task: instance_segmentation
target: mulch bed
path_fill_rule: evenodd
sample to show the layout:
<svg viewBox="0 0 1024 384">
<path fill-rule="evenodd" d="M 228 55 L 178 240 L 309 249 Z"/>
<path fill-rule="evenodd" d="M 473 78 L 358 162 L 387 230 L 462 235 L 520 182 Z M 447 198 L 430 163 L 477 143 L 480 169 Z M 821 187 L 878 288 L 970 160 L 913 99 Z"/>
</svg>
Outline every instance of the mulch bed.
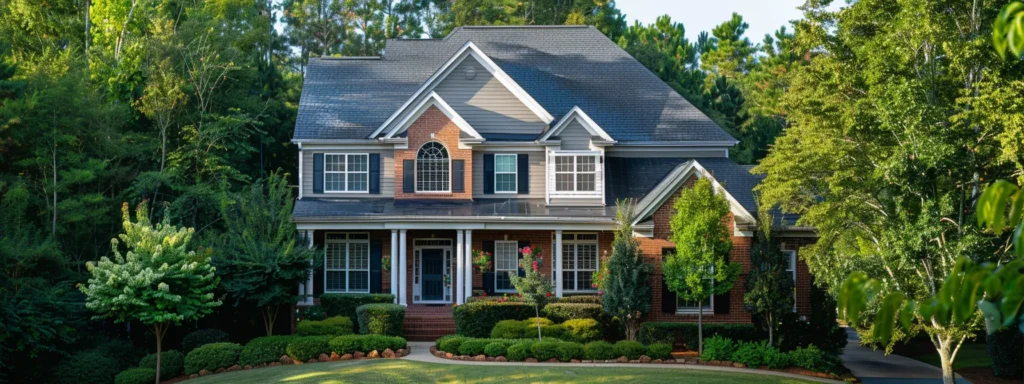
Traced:
<svg viewBox="0 0 1024 384">
<path fill-rule="evenodd" d="M 1005 379 L 994 376 L 991 367 L 974 367 L 972 368 L 955 369 L 955 373 L 959 374 L 974 384 L 1018 384 L 1024 382 L 1022 379 Z"/>
</svg>

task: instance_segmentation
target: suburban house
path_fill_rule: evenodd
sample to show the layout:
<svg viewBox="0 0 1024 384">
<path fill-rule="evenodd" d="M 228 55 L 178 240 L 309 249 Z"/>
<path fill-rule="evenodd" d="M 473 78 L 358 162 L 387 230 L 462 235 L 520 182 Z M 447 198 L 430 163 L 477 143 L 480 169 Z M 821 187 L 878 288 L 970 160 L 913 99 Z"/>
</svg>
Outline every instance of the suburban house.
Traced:
<svg viewBox="0 0 1024 384">
<path fill-rule="evenodd" d="M 519 250 L 526 245 L 543 249 L 543 272 L 554 280 L 557 296 L 596 293 L 591 280 L 613 239 L 616 200 L 630 198 L 639 201 L 634 231 L 651 263 L 659 267 L 651 283 L 655 288 L 652 321 L 696 321 L 698 307 L 703 305 L 708 322 L 751 322 L 751 316 L 742 309 L 743 279 L 731 293 L 701 303 L 680 301 L 661 284 L 661 255 L 671 251 L 669 220 L 675 195 L 696 178 L 708 178 L 723 189 L 732 207 L 733 250 L 730 260 L 742 264 L 746 275 L 757 215 L 752 189 L 760 179 L 727 157 L 736 140 L 598 30 L 583 26 L 533 26 L 529 27 L 461 27 L 442 39 L 389 40 L 381 57 L 312 58 L 307 66 L 293 141 L 300 147 L 300 186 L 293 216 L 298 232 L 325 251 L 323 264 L 300 289 L 310 306 L 321 293 L 393 293 L 400 304 L 408 305 L 407 337 L 426 339 L 453 332 L 450 304 L 462 304 L 473 292 L 514 293 L 507 272 L 516 272 Z M 812 231 L 789 227 L 783 233 L 797 287 L 796 312 L 809 311 L 811 279 L 804 264 L 797 262 L 796 249 L 814 239 Z M 470 263 L 473 250 L 493 253 L 493 270 L 480 272 Z"/>
</svg>

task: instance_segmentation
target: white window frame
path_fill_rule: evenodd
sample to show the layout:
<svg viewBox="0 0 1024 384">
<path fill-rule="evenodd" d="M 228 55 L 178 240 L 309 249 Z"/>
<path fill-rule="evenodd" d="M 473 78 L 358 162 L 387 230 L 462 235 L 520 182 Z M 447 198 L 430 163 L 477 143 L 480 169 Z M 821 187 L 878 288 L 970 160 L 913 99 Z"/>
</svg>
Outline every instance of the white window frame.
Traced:
<svg viewBox="0 0 1024 384">
<path fill-rule="evenodd" d="M 701 312 L 700 307 L 696 306 L 684 306 L 681 304 L 685 301 L 678 297 L 676 298 L 677 304 L 677 314 L 698 314 Z M 707 302 L 707 305 L 703 307 L 704 309 L 703 313 L 708 314 L 714 314 L 714 295 L 710 295 Z M 714 287 L 714 281 L 713 276 L 712 278 L 708 278 L 708 280 L 711 280 L 711 286 Z M 712 270 L 713 272 L 713 265 Z"/>
<path fill-rule="evenodd" d="M 495 275 L 494 282 L 494 288 L 495 292 L 511 293 L 517 291 L 513 285 L 510 289 L 498 289 L 498 279 L 499 273 L 507 273 L 509 272 L 518 273 L 519 261 L 519 254 L 518 241 L 512 240 L 494 241 L 495 248 L 494 257 L 494 271 Z M 499 246 L 503 244 L 505 245 L 512 244 L 514 263 L 514 268 L 510 270 L 506 269 L 499 269 L 498 257 L 499 249 Z"/>
<path fill-rule="evenodd" d="M 549 178 L 548 193 L 550 197 L 563 198 L 588 198 L 603 197 L 604 177 L 603 168 L 603 161 L 604 157 L 602 151 L 553 151 L 549 152 L 547 168 Z M 590 172 L 579 172 L 577 166 L 579 157 L 594 157 L 594 179 L 595 187 L 594 191 L 578 191 L 578 174 L 590 174 Z M 558 179 L 558 174 L 565 174 L 569 173 L 573 175 L 573 190 L 569 191 L 557 191 Z M 572 172 L 558 172 L 556 162 L 558 157 L 572 157 L 573 161 Z"/>
<path fill-rule="evenodd" d="M 370 277 L 370 268 L 372 253 L 369 236 L 368 232 L 329 232 L 325 234 L 324 269 L 324 293 L 369 293 L 371 288 Z M 350 273 L 354 271 L 362 271 L 362 269 L 350 269 L 351 251 L 350 245 L 354 243 L 361 243 L 366 245 L 367 252 L 366 275 L 367 286 L 365 290 L 353 290 L 349 288 L 351 281 L 349 277 Z M 327 262 L 328 253 L 327 249 L 331 244 L 340 245 L 344 245 L 345 249 L 344 253 L 345 269 L 338 268 L 330 269 Z M 340 290 L 336 289 L 329 289 L 327 282 L 328 272 L 341 272 L 345 274 L 345 289 Z M 344 235 L 345 239 L 329 239 L 333 235 Z M 353 239 L 351 235 L 363 235 L 366 239 Z"/>
<path fill-rule="evenodd" d="M 494 191 L 495 194 L 518 194 L 518 154 L 494 154 L 494 177 L 493 175 Z M 510 174 L 513 175 L 513 189 L 509 191 L 498 191 L 498 174 L 506 175 Z M 513 157 L 513 172 L 498 172 L 497 167 L 499 157 Z"/>
<path fill-rule="evenodd" d="M 369 161 L 369 153 L 324 153 L 323 175 L 324 185 L 324 193 L 369 193 L 369 186 L 370 182 L 369 177 L 370 166 Z M 328 189 L 327 174 L 341 174 L 345 181 L 345 189 L 341 190 L 332 190 Z M 350 189 L 349 174 L 366 174 L 366 190 L 354 190 Z M 345 160 L 345 166 L 343 171 L 328 171 L 328 158 L 332 156 L 344 156 Z M 367 167 L 365 171 L 350 171 L 348 170 L 352 157 L 357 157 L 359 156 L 365 157 Z"/>
<path fill-rule="evenodd" d="M 796 293 L 797 275 L 797 266 L 796 262 L 797 258 L 797 250 L 791 250 L 783 249 L 782 252 L 788 256 L 789 263 L 786 269 L 787 272 L 791 272 L 793 282 L 794 292 L 793 291 L 794 297 L 793 296 L 794 303 L 793 308 L 793 312 L 797 312 L 797 297 Z"/>
<path fill-rule="evenodd" d="M 599 233 L 591 232 L 571 232 L 567 233 L 563 233 L 562 246 L 563 244 L 561 273 L 574 272 L 576 277 L 573 280 L 573 289 L 562 287 L 563 293 L 590 293 L 597 292 L 598 289 L 588 286 L 580 289 L 580 273 L 590 273 L 591 275 L 600 269 L 601 256 L 600 251 L 600 237 Z M 595 260 L 594 269 L 579 269 L 579 252 L 578 248 L 580 244 L 590 244 L 594 245 L 595 255 Z M 571 257 L 573 258 L 572 269 L 565 268 L 565 260 L 570 255 L 565 252 L 564 247 L 567 245 L 572 245 Z M 596 238 L 592 240 L 579 240 L 577 235 L 592 235 Z M 552 250 L 556 246 L 552 243 Z M 564 281 L 564 277 L 559 279 Z"/>
<path fill-rule="evenodd" d="M 414 193 L 419 194 L 445 194 L 452 193 L 453 176 L 452 167 L 452 155 L 447 145 L 439 141 L 433 140 L 423 143 L 416 151 L 414 155 L 413 171 L 414 177 L 413 183 L 414 187 Z M 427 191 L 420 191 L 418 182 L 419 174 L 419 153 L 425 145 L 432 142 L 436 143 L 444 148 L 447 155 L 447 173 L 448 179 L 447 186 L 447 190 Z"/>
</svg>

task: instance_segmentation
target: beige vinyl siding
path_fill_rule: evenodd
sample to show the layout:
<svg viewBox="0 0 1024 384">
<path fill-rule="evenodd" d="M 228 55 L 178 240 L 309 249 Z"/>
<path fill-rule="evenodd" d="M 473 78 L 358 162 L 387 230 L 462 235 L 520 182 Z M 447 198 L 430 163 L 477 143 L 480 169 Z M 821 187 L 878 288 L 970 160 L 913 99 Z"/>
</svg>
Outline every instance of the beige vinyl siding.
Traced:
<svg viewBox="0 0 1024 384">
<path fill-rule="evenodd" d="M 505 154 L 515 153 L 518 154 L 527 154 L 529 157 L 529 194 L 513 194 L 509 193 L 489 194 L 483 194 L 484 173 L 483 170 L 484 162 L 483 157 L 484 153 L 478 152 L 474 152 L 473 157 L 472 182 L 472 192 L 474 198 L 537 198 L 541 199 L 545 198 L 545 157 L 544 152 L 537 151 L 525 152 L 508 151 L 506 152 L 494 152 L 492 153 Z"/>
<path fill-rule="evenodd" d="M 394 196 L 394 185 L 395 181 L 394 176 L 395 167 L 394 162 L 394 154 L 392 150 L 319 150 L 305 149 L 300 152 L 303 157 L 302 162 L 302 179 L 303 197 L 334 197 L 357 198 L 378 198 L 387 197 L 389 198 Z M 313 153 L 373 153 L 380 154 L 381 162 L 381 194 L 376 194 L 348 192 L 328 193 L 313 193 Z"/>
<path fill-rule="evenodd" d="M 578 120 L 574 119 L 559 132 L 558 136 L 561 142 L 561 150 L 590 150 L 591 136 L 589 132 L 580 124 Z"/>
<path fill-rule="evenodd" d="M 547 125 L 492 75 L 474 58 L 466 57 L 453 71 L 435 87 L 434 91 L 443 99 L 478 132 L 485 136 L 491 133 L 540 134 Z M 467 72 L 470 68 L 475 72 L 475 78 L 467 79 Z"/>
</svg>

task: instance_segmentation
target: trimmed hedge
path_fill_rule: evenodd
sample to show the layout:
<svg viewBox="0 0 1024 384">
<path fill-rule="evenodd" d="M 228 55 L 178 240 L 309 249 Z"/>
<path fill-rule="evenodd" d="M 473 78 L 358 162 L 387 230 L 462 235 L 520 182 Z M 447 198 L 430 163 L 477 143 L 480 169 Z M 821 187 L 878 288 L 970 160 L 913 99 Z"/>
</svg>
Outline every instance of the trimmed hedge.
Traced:
<svg viewBox="0 0 1024 384">
<path fill-rule="evenodd" d="M 269 336 L 256 338 L 247 343 L 241 352 L 238 360 L 238 364 L 243 366 L 247 365 L 254 366 L 266 363 L 271 363 L 279 361 L 281 357 L 287 354 L 287 344 L 297 337 L 289 335 L 282 335 L 278 336 Z"/>
<path fill-rule="evenodd" d="M 603 333 L 601 324 L 599 324 L 597 320 L 588 318 L 586 319 L 573 319 L 565 321 L 562 325 L 565 329 L 563 340 L 574 341 L 580 343 L 585 343 L 601 339 Z"/>
<path fill-rule="evenodd" d="M 696 350 L 698 343 L 698 325 L 694 323 L 656 322 L 646 322 L 641 325 L 638 341 L 645 344 L 662 343 L 674 344 L 676 338 L 680 336 L 689 349 Z M 715 336 L 721 336 L 736 341 L 758 341 L 766 339 L 766 335 L 755 329 L 752 324 L 704 324 L 703 334 L 706 343 L 708 338 Z"/>
<path fill-rule="evenodd" d="M 557 303 L 576 303 L 599 304 L 603 304 L 603 300 L 602 296 L 594 295 L 575 295 L 571 296 L 566 296 L 558 300 Z"/>
<path fill-rule="evenodd" d="M 351 319 L 357 317 L 356 310 L 359 306 L 367 304 L 385 304 L 394 302 L 394 295 L 388 294 L 322 294 L 319 298 L 321 307 L 328 317 L 339 316 L 347 317 Z"/>
<path fill-rule="evenodd" d="M 617 358 L 612 344 L 604 341 L 595 341 L 584 345 L 584 355 L 587 360 L 609 360 Z"/>
<path fill-rule="evenodd" d="M 212 372 L 220 368 L 227 368 L 236 364 L 240 353 L 242 349 L 240 345 L 232 343 L 222 342 L 203 345 L 193 350 L 186 355 L 184 362 L 185 373 L 190 375 L 198 373 L 204 369 Z"/>
<path fill-rule="evenodd" d="M 671 353 L 673 349 L 672 345 L 664 343 L 656 343 L 648 346 L 647 351 L 647 356 L 653 359 L 661 359 L 663 360 L 672 358 Z"/>
<path fill-rule="evenodd" d="M 517 302 L 510 302 L 500 303 L 492 301 L 477 301 L 454 307 L 453 312 L 457 334 L 470 337 L 488 337 L 496 324 L 502 320 L 523 320 L 535 316 L 535 311 L 532 304 Z"/>
<path fill-rule="evenodd" d="M 312 320 L 306 320 L 298 322 L 296 326 L 296 334 L 300 336 L 339 336 L 352 334 L 353 324 L 351 320 L 347 317 L 339 316 L 335 316 L 320 321 Z"/>
<path fill-rule="evenodd" d="M 703 354 L 700 356 L 701 360 L 707 361 L 718 360 L 728 360 L 732 357 L 736 347 L 733 340 L 719 336 L 713 336 L 709 338 L 705 338 L 703 348 Z"/>
<path fill-rule="evenodd" d="M 175 350 L 169 350 L 161 353 L 160 360 L 160 372 L 161 380 L 168 380 L 177 377 L 183 372 L 184 366 L 184 354 Z M 155 371 L 157 358 L 157 354 L 150 354 L 141 359 L 138 366 L 142 368 L 149 368 Z"/>
<path fill-rule="evenodd" d="M 154 383 L 156 374 L 155 370 L 151 368 L 131 368 L 117 374 L 114 379 L 114 384 L 147 384 Z M 153 364 L 155 365 L 155 360 Z"/>
<path fill-rule="evenodd" d="M 302 362 L 317 358 L 321 354 L 331 354 L 330 341 L 336 337 L 320 335 L 321 336 L 312 336 L 296 337 L 287 344 L 286 348 L 286 352 L 288 356 L 295 360 Z"/>
<path fill-rule="evenodd" d="M 616 356 L 624 356 L 630 360 L 636 360 L 646 353 L 646 348 L 641 342 L 624 340 L 614 344 L 613 350 Z"/>
<path fill-rule="evenodd" d="M 182 340 L 182 352 L 186 354 L 199 347 L 208 344 L 223 342 L 229 342 L 229 335 L 224 331 L 217 329 L 200 329 L 185 335 Z"/>
<path fill-rule="evenodd" d="M 511 343 L 504 341 L 491 341 L 484 347 L 484 354 L 489 357 L 493 357 L 504 356 L 506 353 L 508 348 Z"/>
<path fill-rule="evenodd" d="M 535 342 L 533 341 L 521 341 L 510 346 L 507 350 L 507 354 L 506 358 L 510 361 L 522 361 L 528 358 L 532 355 L 532 347 Z"/>
<path fill-rule="evenodd" d="M 464 336 L 454 335 L 450 335 L 439 338 L 436 342 L 437 349 L 443 351 L 447 352 L 456 353 L 459 349 L 462 343 L 470 338 Z"/>
<path fill-rule="evenodd" d="M 577 342 L 563 342 L 558 344 L 557 349 L 558 355 L 558 359 L 563 362 L 567 362 L 573 359 L 582 359 L 584 356 L 584 345 Z"/>
<path fill-rule="evenodd" d="M 532 357 L 536 358 L 539 361 L 544 361 L 558 357 L 558 346 L 561 342 L 544 340 L 534 343 L 531 347 Z"/>
<path fill-rule="evenodd" d="M 76 353 L 61 361 L 56 370 L 56 379 L 58 383 L 65 384 L 109 384 L 117 373 L 117 361 L 98 350 L 88 350 Z"/>
<path fill-rule="evenodd" d="M 562 322 L 573 319 L 601 319 L 605 316 L 602 304 L 588 303 L 562 302 L 558 302 L 549 304 L 542 309 L 542 314 L 558 322 Z"/>
<path fill-rule="evenodd" d="M 485 349 L 492 341 L 489 339 L 471 339 L 463 342 L 460 346 L 458 350 L 458 354 L 472 356 L 480 355 L 485 353 Z"/>
<path fill-rule="evenodd" d="M 340 355 L 349 354 L 362 350 L 362 335 L 346 335 L 333 338 L 329 342 L 329 347 L 331 351 Z"/>
<path fill-rule="evenodd" d="M 406 341 L 403 337 L 380 335 L 361 335 L 361 340 L 362 352 L 369 352 L 375 350 L 382 352 L 386 349 L 392 349 L 393 352 L 406 347 Z"/>
<path fill-rule="evenodd" d="M 357 307 L 356 311 L 360 334 L 370 334 L 394 336 L 403 336 L 403 327 L 406 308 L 401 305 L 387 303 L 389 304 L 365 304 Z"/>
</svg>

